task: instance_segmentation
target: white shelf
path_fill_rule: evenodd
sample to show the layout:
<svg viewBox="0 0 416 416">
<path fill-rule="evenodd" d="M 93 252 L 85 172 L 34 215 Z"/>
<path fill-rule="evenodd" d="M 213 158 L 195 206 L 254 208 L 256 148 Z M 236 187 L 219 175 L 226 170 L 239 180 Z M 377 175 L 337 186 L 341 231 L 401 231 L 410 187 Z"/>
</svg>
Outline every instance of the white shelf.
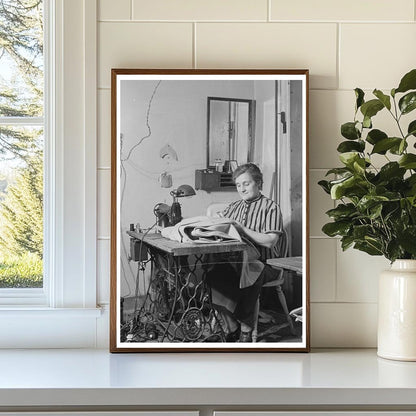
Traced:
<svg viewBox="0 0 416 416">
<path fill-rule="evenodd" d="M 378 358 L 375 350 L 315 350 L 310 353 L 232 353 L 228 354 L 210 353 L 151 353 L 111 354 L 104 350 L 63 350 L 0 350 L 0 409 L 24 407 L 34 409 L 43 407 L 86 406 L 114 407 L 121 406 L 193 406 L 197 408 L 204 406 L 269 406 L 277 409 L 304 406 L 330 407 L 351 406 L 381 407 L 406 406 L 416 410 L 416 363 L 397 362 Z"/>
</svg>

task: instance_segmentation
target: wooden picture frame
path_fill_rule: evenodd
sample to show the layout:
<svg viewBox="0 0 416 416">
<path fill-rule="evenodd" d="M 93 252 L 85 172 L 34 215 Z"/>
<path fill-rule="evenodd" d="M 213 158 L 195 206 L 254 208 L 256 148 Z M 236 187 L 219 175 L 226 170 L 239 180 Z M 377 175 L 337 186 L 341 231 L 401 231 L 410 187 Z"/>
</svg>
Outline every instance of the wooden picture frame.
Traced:
<svg viewBox="0 0 416 416">
<path fill-rule="evenodd" d="M 243 70 L 113 69 L 111 89 L 111 261 L 110 352 L 308 352 L 310 348 L 308 171 L 308 70 Z M 254 101 L 255 116 L 249 127 L 255 134 L 246 139 L 247 116 L 236 104 L 229 104 L 229 111 L 210 110 L 216 116 L 210 129 L 218 134 L 211 140 L 207 135 L 207 97 L 227 97 Z M 214 152 L 215 166 L 207 166 L 207 148 Z M 224 172 L 224 164 L 233 168 Z"/>
</svg>

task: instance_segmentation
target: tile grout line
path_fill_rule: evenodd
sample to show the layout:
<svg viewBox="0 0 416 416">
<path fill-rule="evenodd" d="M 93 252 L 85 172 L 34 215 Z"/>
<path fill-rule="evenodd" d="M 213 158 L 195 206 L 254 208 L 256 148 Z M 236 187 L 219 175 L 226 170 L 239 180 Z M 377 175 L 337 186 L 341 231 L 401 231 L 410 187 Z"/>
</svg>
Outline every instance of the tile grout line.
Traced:
<svg viewBox="0 0 416 416">
<path fill-rule="evenodd" d="M 329 305 L 333 305 L 337 306 L 342 305 L 376 305 L 379 303 L 376 301 L 342 301 L 338 302 L 328 301 L 321 301 L 317 300 L 319 301 L 311 301 L 311 303 L 318 304 Z"/>
<path fill-rule="evenodd" d="M 104 19 L 97 19 L 97 23 L 168 23 L 209 23 L 213 24 L 220 23 L 226 24 L 239 23 L 255 24 L 262 23 L 291 24 L 304 24 L 308 25 L 323 24 L 330 24 L 334 25 L 339 24 L 370 25 L 383 25 L 387 24 L 392 25 L 401 25 L 405 24 L 410 25 L 414 25 L 414 20 L 381 20 L 377 21 L 369 20 L 331 20 L 280 20 L 256 19 L 249 20 L 245 19 L 234 19 L 236 20 L 226 19 L 222 20 L 218 19 L 213 20 L 213 19 L 208 20 L 196 19 L 195 20 L 189 19 L 132 19 Z M 134 7 L 132 6 L 130 13 L 133 13 Z"/>
<path fill-rule="evenodd" d="M 337 46 L 336 63 L 337 83 L 337 88 L 335 89 L 339 90 L 340 85 L 340 81 L 341 55 L 341 24 L 337 22 L 337 27 L 336 38 Z"/>
<path fill-rule="evenodd" d="M 271 22 L 271 0 L 268 0 L 267 3 L 267 21 L 268 23 Z"/>
<path fill-rule="evenodd" d="M 309 239 L 312 240 L 331 240 L 329 241 L 338 240 L 342 239 L 339 237 L 330 237 L 324 234 L 320 235 L 309 235 Z"/>
<path fill-rule="evenodd" d="M 197 23 L 195 22 L 193 22 L 192 29 L 193 30 L 192 35 L 192 68 L 196 69 L 197 68 L 197 64 L 196 49 Z"/>
<path fill-rule="evenodd" d="M 340 240 L 336 240 L 336 244 L 334 244 L 334 250 L 335 270 L 335 274 L 334 279 L 335 277 L 334 286 L 334 293 L 333 295 L 335 304 L 336 303 L 338 303 L 338 295 L 337 297 L 338 291 L 338 259 L 337 252 L 338 254 L 337 248 L 339 243 L 340 245 Z"/>
<path fill-rule="evenodd" d="M 130 20 L 133 21 L 133 0 L 130 0 Z"/>
</svg>

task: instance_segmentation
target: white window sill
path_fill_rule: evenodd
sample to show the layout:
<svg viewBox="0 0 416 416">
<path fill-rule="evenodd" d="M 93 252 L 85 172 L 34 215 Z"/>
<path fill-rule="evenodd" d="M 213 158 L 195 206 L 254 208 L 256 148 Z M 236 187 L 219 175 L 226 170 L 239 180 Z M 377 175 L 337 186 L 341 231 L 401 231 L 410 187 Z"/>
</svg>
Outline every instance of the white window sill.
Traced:
<svg viewBox="0 0 416 416">
<path fill-rule="evenodd" d="M 15 306 L 10 306 L 0 306 L 0 321 L 4 316 L 10 317 L 29 316 L 34 318 L 37 317 L 53 317 L 58 315 L 64 317 L 86 317 L 84 318 L 92 317 L 97 318 L 101 316 L 102 310 L 101 308 L 53 308 L 33 306 L 29 305 Z"/>
<path fill-rule="evenodd" d="M 133 406 L 137 410 L 146 407 L 156 407 L 191 406 L 195 409 L 222 407 L 262 409 L 287 410 L 305 406 L 309 410 L 325 408 L 331 410 L 344 408 L 365 409 L 416 409 L 416 363 L 397 362 L 377 358 L 375 350 L 314 350 L 310 353 L 223 353 L 199 353 L 111 354 L 104 350 L 0 350 L 0 409 L 32 409 L 43 408 L 64 410 L 72 406 L 81 409 L 100 407 L 101 410 L 124 406 Z"/>
<path fill-rule="evenodd" d="M 17 307 L 1 306 L 0 312 L 0 348 L 96 348 L 100 343 L 99 337 L 104 338 L 99 332 L 108 332 L 107 319 L 108 312 L 103 308 L 53 308 L 21 306 Z"/>
</svg>

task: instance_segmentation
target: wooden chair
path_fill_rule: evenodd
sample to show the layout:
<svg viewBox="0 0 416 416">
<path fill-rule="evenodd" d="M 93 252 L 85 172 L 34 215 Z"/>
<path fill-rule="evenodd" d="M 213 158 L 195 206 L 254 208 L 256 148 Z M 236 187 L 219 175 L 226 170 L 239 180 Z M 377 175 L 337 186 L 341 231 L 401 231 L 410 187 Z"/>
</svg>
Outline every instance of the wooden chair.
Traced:
<svg viewBox="0 0 416 416">
<path fill-rule="evenodd" d="M 275 287 L 277 292 L 278 298 L 285 314 L 286 318 L 286 322 L 282 324 L 273 326 L 261 335 L 266 335 L 266 333 L 272 333 L 289 326 L 292 334 L 295 335 L 296 333 L 293 322 L 293 320 L 289 313 L 285 296 L 282 287 L 285 281 L 285 273 L 283 269 L 279 268 L 273 268 L 276 274 L 276 278 L 266 283 L 262 286 L 264 288 Z M 288 237 L 287 233 L 284 229 L 278 241 L 276 249 L 276 257 L 287 257 L 288 251 Z M 257 342 L 258 335 L 258 326 L 259 318 L 263 315 L 260 311 L 260 295 L 256 305 L 254 322 L 255 322 L 252 335 L 252 342 Z"/>
</svg>

